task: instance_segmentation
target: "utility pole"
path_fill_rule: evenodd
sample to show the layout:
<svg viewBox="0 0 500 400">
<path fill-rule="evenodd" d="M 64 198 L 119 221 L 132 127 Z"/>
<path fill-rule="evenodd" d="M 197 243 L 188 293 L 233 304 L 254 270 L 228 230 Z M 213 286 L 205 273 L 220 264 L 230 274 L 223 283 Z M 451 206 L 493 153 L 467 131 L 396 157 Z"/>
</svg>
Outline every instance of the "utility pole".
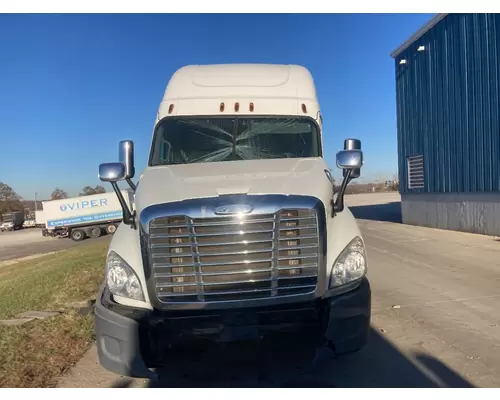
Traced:
<svg viewBox="0 0 500 400">
<path fill-rule="evenodd" d="M 35 191 L 34 196 L 35 206 L 34 204 L 35 213 L 36 215 L 37 209 L 37 191 L 36 193 Z"/>
</svg>

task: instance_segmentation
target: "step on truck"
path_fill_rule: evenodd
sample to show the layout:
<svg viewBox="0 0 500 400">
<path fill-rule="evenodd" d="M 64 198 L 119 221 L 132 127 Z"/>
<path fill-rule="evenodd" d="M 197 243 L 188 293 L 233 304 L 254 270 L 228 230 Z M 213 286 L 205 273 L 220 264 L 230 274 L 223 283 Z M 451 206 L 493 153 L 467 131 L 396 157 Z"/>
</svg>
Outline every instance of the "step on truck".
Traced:
<svg viewBox="0 0 500 400">
<path fill-rule="evenodd" d="M 120 191 L 120 200 L 117 197 L 115 193 L 111 192 L 65 199 L 46 201 L 42 202 L 43 212 L 37 211 L 37 223 L 46 225 L 42 230 L 42 235 L 47 236 L 65 238 L 70 238 L 75 241 L 81 241 L 87 238 L 97 238 L 105 234 L 114 234 L 123 217 L 123 209 L 120 201 L 122 201 L 127 208 L 132 209 L 133 201 L 133 194 L 130 190 Z"/>
<path fill-rule="evenodd" d="M 112 239 L 107 255 L 104 282 L 96 300 L 95 323 L 99 361 L 106 369 L 122 375 L 143 378 L 156 377 L 152 369 L 166 365 L 169 361 L 166 349 L 202 339 L 223 343 L 245 340 L 258 340 L 269 334 L 283 334 L 303 328 L 317 330 L 319 338 L 338 355 L 358 351 L 366 344 L 370 325 L 371 290 L 366 276 L 367 264 L 365 245 L 356 221 L 343 201 L 347 183 L 359 176 L 363 161 L 360 140 L 346 138 L 343 149 L 336 154 L 336 163 L 343 176 L 337 193 L 331 171 L 324 158 L 332 149 L 323 148 L 323 122 L 312 76 L 305 67 L 290 65 L 205 65 L 182 67 L 171 77 L 158 110 L 148 161 L 136 185 L 132 180 L 135 174 L 133 141 L 125 140 L 119 143 L 119 161 L 99 165 L 100 180 L 111 183 L 123 208 L 123 220 Z M 135 210 L 128 208 L 116 185 L 125 180 L 135 192 Z"/>
</svg>

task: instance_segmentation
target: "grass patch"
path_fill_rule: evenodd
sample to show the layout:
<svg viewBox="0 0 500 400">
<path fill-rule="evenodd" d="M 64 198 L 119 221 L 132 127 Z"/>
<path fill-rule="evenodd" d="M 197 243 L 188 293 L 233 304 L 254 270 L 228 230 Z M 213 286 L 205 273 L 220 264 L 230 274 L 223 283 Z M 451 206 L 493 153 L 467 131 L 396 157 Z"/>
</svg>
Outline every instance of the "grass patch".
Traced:
<svg viewBox="0 0 500 400">
<path fill-rule="evenodd" d="M 43 311 L 64 310 L 64 304 L 70 301 L 90 299 L 96 294 L 104 276 L 104 264 L 109 238 L 86 242 L 69 250 L 4 267 L 0 271 L 0 319 L 12 318 L 24 311 Z M 74 312 L 67 312 L 56 317 L 43 320 L 36 320 L 18 327 L 0 326 L 0 387 L 50 387 L 56 385 L 58 377 L 74 364 L 83 354 L 94 340 L 93 316 L 80 316 Z"/>
</svg>

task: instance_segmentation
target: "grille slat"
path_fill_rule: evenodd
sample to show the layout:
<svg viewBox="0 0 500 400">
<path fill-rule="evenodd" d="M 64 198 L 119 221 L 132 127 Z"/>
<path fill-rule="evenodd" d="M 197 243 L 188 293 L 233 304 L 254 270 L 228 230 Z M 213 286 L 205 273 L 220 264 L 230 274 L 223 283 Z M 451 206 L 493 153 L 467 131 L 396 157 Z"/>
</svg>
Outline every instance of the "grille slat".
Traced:
<svg viewBox="0 0 500 400">
<path fill-rule="evenodd" d="M 257 254 L 260 253 L 268 253 L 272 251 L 272 248 L 263 248 L 265 249 L 248 250 L 244 250 L 228 252 L 208 253 L 210 252 L 204 253 L 200 252 L 196 253 L 178 253 L 173 256 L 177 258 L 180 257 L 193 257 L 197 255 L 200 257 L 214 256 L 235 255 Z M 159 254 L 154 254 L 152 258 L 165 258 L 165 257 L 169 258 L 173 257 L 171 253 L 163 253 Z"/>
<path fill-rule="evenodd" d="M 175 253 L 175 258 L 184 257 L 193 257 L 197 255 L 201 257 L 212 256 L 235 255 L 257 254 L 260 253 L 269 253 L 273 251 L 272 247 L 260 249 L 250 250 L 244 250 L 228 252 L 229 251 L 223 252 L 213 253 L 209 252 L 205 253 L 201 252 L 195 253 Z M 281 247 L 278 249 L 287 251 L 296 250 L 315 249 L 319 246 L 316 244 L 311 245 L 306 245 L 285 247 Z M 173 257 L 171 253 L 159 253 L 152 255 L 152 259 L 163 258 L 169 258 Z"/>
<path fill-rule="evenodd" d="M 184 216 L 160 217 L 150 221 L 149 250 L 157 297 L 163 303 L 192 303 L 258 299 L 305 294 L 313 292 L 318 280 L 319 246 L 317 216 L 313 210 L 305 209 L 294 210 L 281 210 L 274 214 L 264 214 L 243 217 L 231 216 L 191 219 Z"/>
<path fill-rule="evenodd" d="M 254 293 L 263 292 L 270 292 L 272 289 L 252 289 L 248 290 L 226 291 L 212 292 L 205 295 L 212 296 L 216 296 L 236 294 Z M 175 297 L 196 296 L 198 293 L 175 293 L 173 294 L 159 294 L 158 297 Z M 294 288 L 299 289 L 311 289 L 316 287 L 315 283 L 314 284 L 306 285 L 294 286 Z M 292 289 L 289 287 L 282 287 L 277 290 L 287 290 Z"/>
<path fill-rule="evenodd" d="M 245 244 L 246 245 L 252 244 L 269 243 L 273 241 L 265 239 L 263 240 L 246 240 L 227 242 L 218 242 L 198 243 L 198 247 L 211 247 L 224 246 L 241 245 Z M 155 243 L 149 247 L 156 249 L 164 248 L 169 249 L 169 248 L 186 247 L 191 247 L 190 243 L 169 244 Z"/>
<path fill-rule="evenodd" d="M 253 283 L 266 282 L 270 279 L 253 279 L 251 280 L 242 280 L 230 281 L 224 282 L 226 281 L 217 282 L 204 282 L 204 286 L 230 285 Z M 177 286 L 182 287 L 190 286 L 194 286 L 197 284 L 195 283 L 189 282 L 187 283 L 157 283 L 156 286 L 158 288 L 164 288 Z"/>
<path fill-rule="evenodd" d="M 296 230 L 298 229 L 294 226 L 292 227 L 285 228 L 281 227 L 280 230 L 281 231 L 291 231 Z M 306 225 L 300 228 L 301 229 L 316 229 L 316 225 Z"/>
<path fill-rule="evenodd" d="M 230 236 L 232 235 L 237 236 L 256 234 L 267 233 L 272 233 L 272 229 L 261 229 L 259 230 L 250 230 L 246 231 L 242 230 L 236 231 L 227 231 L 208 233 L 202 233 L 195 235 L 198 237 L 207 237 Z M 173 235 L 167 234 L 161 234 L 153 233 L 149 235 L 152 238 L 169 238 L 173 237 L 180 238 L 189 238 L 191 234 L 177 234 Z M 225 225 L 220 225 L 223 226 Z"/>
<path fill-rule="evenodd" d="M 234 261 L 216 262 L 206 263 L 202 263 L 202 267 L 208 267 L 206 268 L 221 266 L 229 266 L 243 264 L 247 265 L 252 264 L 270 262 L 270 259 L 258 259 L 256 260 Z M 153 263 L 153 267 L 155 268 L 190 267 L 194 267 L 195 265 L 194 263 L 184 264 L 160 263 Z"/>
<path fill-rule="evenodd" d="M 256 259 L 258 260 L 231 261 L 217 262 L 205 263 L 201 262 L 201 267 L 208 267 L 206 268 L 221 266 L 227 266 L 243 264 L 246 265 L 260 263 L 271 262 L 271 259 Z M 190 267 L 188 268 L 196 267 L 195 263 L 184 264 L 184 263 L 175 264 L 173 263 L 153 263 L 153 268 L 171 268 Z M 318 254 L 313 254 L 311 255 L 282 257 L 278 257 L 276 261 L 282 261 L 299 260 L 313 258 L 317 258 Z M 179 256 L 175 256 L 172 258 L 176 258 Z"/>
<path fill-rule="evenodd" d="M 236 220 L 230 221 L 223 221 L 205 222 L 193 223 L 193 228 L 206 227 L 214 227 L 232 225 L 243 225 L 242 221 Z M 154 224 L 150 226 L 153 229 L 180 228 L 185 227 L 181 224 Z M 261 223 L 270 223 L 274 222 L 272 218 L 267 218 L 263 219 L 244 220 L 244 225 Z"/>
<path fill-rule="evenodd" d="M 315 235 L 304 235 L 292 236 L 293 240 L 300 240 L 313 239 L 317 239 L 317 235 L 313 234 Z M 287 240 L 291 240 L 290 237 L 284 237 L 279 239 L 280 241 Z"/>
<path fill-rule="evenodd" d="M 241 225 L 242 221 L 238 220 L 223 220 L 225 221 L 204 222 L 200 222 L 192 224 L 195 228 L 199 227 L 218 226 L 237 225 Z M 176 224 L 151 224 L 150 228 L 154 229 L 177 228 L 181 228 L 186 226 L 178 223 Z M 265 223 L 270 223 L 274 222 L 274 218 L 251 219 L 244 220 L 244 224 Z M 284 222 L 300 220 L 314 220 L 314 217 L 308 217 L 286 218 L 282 218 L 280 222 Z"/>
<path fill-rule="evenodd" d="M 206 277 L 225 275 L 251 274 L 255 274 L 268 272 L 272 272 L 272 268 L 268 268 L 266 269 L 237 270 L 233 270 L 221 272 L 205 272 L 202 274 Z M 156 278 L 161 278 L 184 277 L 195 277 L 195 273 L 179 273 L 175 274 L 171 273 L 155 273 L 154 276 Z M 306 269 L 317 268 L 316 264 L 311 265 L 301 264 L 299 269 Z M 287 271 L 297 269 L 297 267 L 277 267 L 278 271 Z"/>
</svg>

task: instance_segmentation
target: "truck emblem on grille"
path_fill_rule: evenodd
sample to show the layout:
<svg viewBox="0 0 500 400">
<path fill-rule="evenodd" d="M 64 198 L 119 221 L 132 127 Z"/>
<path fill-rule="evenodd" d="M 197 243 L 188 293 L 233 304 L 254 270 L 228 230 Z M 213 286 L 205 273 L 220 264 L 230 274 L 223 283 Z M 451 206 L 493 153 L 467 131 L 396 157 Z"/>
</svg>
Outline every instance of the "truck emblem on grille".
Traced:
<svg viewBox="0 0 500 400">
<path fill-rule="evenodd" d="M 253 209 L 253 207 L 249 205 L 239 204 L 235 204 L 231 205 L 227 205 L 219 206 L 214 208 L 214 213 L 217 215 L 227 215 L 242 214 L 246 214 L 250 213 Z"/>
</svg>

